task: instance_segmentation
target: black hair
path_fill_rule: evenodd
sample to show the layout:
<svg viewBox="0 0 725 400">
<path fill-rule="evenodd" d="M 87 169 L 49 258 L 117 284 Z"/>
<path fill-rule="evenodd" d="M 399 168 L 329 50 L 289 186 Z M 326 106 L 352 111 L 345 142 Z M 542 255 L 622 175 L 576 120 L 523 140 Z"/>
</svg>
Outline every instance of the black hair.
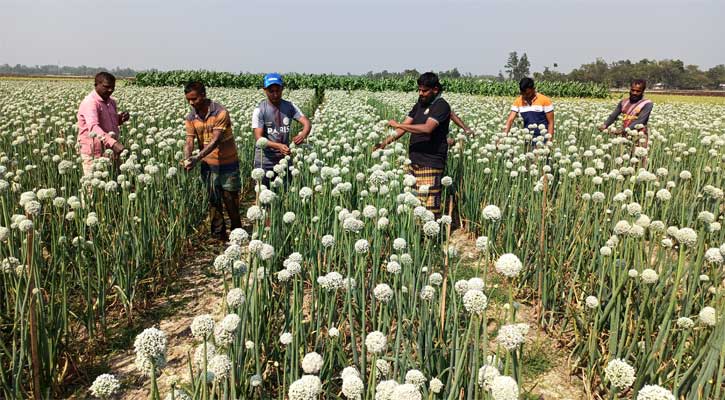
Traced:
<svg viewBox="0 0 725 400">
<path fill-rule="evenodd" d="M 525 77 L 520 80 L 519 85 L 520 92 L 524 93 L 523 92 L 530 88 L 533 89 L 535 88 L 535 84 L 533 79 L 529 77 Z"/>
<path fill-rule="evenodd" d="M 631 82 L 630 86 L 639 85 L 637 86 L 642 86 L 643 91 L 645 89 L 646 89 L 647 84 L 645 79 L 633 79 Z"/>
<path fill-rule="evenodd" d="M 418 86 L 422 86 L 430 88 L 436 88 L 442 91 L 443 89 L 438 77 L 436 73 L 430 72 L 425 73 L 421 74 L 417 81 Z"/>
<path fill-rule="evenodd" d="M 107 82 L 110 83 L 115 84 L 116 78 L 112 74 L 108 72 L 103 71 L 98 73 L 95 76 L 95 85 L 96 85 Z"/>
<path fill-rule="evenodd" d="M 206 95 L 206 91 L 205 87 L 203 83 L 199 81 L 192 81 L 188 83 L 187 83 L 184 88 L 184 93 L 187 94 L 191 92 L 196 92 L 201 95 L 205 96 Z"/>
</svg>

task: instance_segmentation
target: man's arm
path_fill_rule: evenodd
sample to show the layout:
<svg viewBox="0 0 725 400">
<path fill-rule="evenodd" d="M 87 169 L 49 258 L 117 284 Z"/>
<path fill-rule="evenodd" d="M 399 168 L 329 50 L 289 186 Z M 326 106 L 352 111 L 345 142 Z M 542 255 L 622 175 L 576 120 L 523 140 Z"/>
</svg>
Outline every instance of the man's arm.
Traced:
<svg viewBox="0 0 725 400">
<path fill-rule="evenodd" d="M 548 125 L 547 128 L 548 133 L 553 137 L 554 133 L 554 113 L 555 112 L 551 111 L 545 114 L 547 121 Z"/>
<path fill-rule="evenodd" d="M 456 125 L 462 129 L 463 129 L 466 134 L 472 134 L 473 132 L 455 112 L 451 111 L 450 115 L 451 121 L 453 121 Z"/>
<path fill-rule="evenodd" d="M 617 105 L 615 109 L 610 115 L 607 119 L 599 128 L 599 130 L 603 130 L 607 128 L 613 123 L 614 123 L 621 113 L 622 111 L 621 101 L 616 104 Z"/>
<path fill-rule="evenodd" d="M 385 148 L 389 144 L 397 140 L 403 136 L 407 132 L 400 128 L 395 129 L 396 135 L 386 137 L 382 142 L 378 143 L 375 147 L 376 151 L 378 149 Z M 404 119 L 403 124 L 409 124 L 413 121 L 413 117 L 408 116 Z"/>
<path fill-rule="evenodd" d="M 504 132 L 504 133 L 508 134 L 515 119 L 518 114 L 518 112 L 512 110 L 509 114 L 505 125 Z"/>
<path fill-rule="evenodd" d="M 293 142 L 298 145 L 300 144 L 308 137 L 311 130 L 311 123 L 309 119 L 304 115 L 300 115 L 300 117 L 296 120 L 304 126 L 300 133 L 293 138 Z"/>
<path fill-rule="evenodd" d="M 642 109 L 638 115 L 637 119 L 636 119 L 632 122 L 630 126 L 633 128 L 637 126 L 638 124 L 647 125 L 649 117 L 653 108 L 653 104 L 651 103 L 647 103 Z"/>
<path fill-rule="evenodd" d="M 414 124 L 403 122 L 405 123 L 398 123 L 393 120 L 389 121 L 389 125 L 394 128 L 403 130 L 412 134 L 416 134 L 429 135 L 433 132 L 438 125 L 438 121 L 432 118 L 428 118 L 424 124 Z"/>
</svg>

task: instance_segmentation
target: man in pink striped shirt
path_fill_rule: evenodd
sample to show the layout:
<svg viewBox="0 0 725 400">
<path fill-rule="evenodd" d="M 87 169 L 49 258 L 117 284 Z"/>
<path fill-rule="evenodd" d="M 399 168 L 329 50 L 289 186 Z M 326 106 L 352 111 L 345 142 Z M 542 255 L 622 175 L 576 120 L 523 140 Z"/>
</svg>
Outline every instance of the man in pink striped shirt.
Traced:
<svg viewBox="0 0 725 400">
<path fill-rule="evenodd" d="M 83 163 L 84 176 L 93 173 L 93 159 L 104 156 L 106 149 L 111 149 L 115 159 L 123 152 L 124 146 L 119 140 L 119 126 L 129 119 L 129 112 L 118 113 L 115 100 L 110 97 L 115 88 L 115 78 L 111 73 L 101 72 L 95 76 L 95 88 L 80 104 L 77 116 L 78 122 L 78 142 Z"/>
</svg>

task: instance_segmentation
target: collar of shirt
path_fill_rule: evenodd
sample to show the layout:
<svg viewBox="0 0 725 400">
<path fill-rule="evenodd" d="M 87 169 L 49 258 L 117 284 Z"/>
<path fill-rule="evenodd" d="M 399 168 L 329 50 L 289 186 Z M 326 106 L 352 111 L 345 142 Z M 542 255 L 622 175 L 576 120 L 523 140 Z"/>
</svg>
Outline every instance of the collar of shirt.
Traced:
<svg viewBox="0 0 725 400">
<path fill-rule="evenodd" d="M 216 103 L 209 99 L 209 104 L 208 109 L 206 114 L 203 118 L 197 113 L 196 109 L 192 108 L 192 111 L 194 115 L 194 118 L 197 118 L 203 121 L 206 121 L 211 114 L 216 111 Z"/>
<path fill-rule="evenodd" d="M 106 105 L 110 104 L 112 102 L 112 98 L 109 97 L 108 101 L 103 100 L 103 98 L 97 93 L 95 89 L 91 92 L 91 94 L 92 98 L 96 101 L 102 103 Z"/>
<path fill-rule="evenodd" d="M 530 102 L 526 101 L 522 95 L 522 99 L 523 103 L 524 103 L 530 106 L 531 105 L 535 102 L 538 96 L 538 92 L 531 100 Z"/>
</svg>

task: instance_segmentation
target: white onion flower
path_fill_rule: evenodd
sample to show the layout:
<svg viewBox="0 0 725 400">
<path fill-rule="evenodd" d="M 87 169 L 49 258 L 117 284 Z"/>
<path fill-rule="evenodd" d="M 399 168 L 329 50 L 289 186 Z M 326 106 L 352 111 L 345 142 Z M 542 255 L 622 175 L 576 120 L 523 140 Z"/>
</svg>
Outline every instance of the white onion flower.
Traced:
<svg viewBox="0 0 725 400">
<path fill-rule="evenodd" d="M 387 343 L 387 339 L 386 335 L 379 331 L 374 331 L 369 333 L 368 333 L 365 340 L 365 344 L 368 351 L 374 354 L 379 354 L 384 352 L 386 348 Z"/>
<path fill-rule="evenodd" d="M 103 399 L 109 398 L 117 392 L 120 388 L 120 383 L 114 375 L 110 374 L 100 374 L 94 381 L 89 390 L 93 396 Z"/>
<path fill-rule="evenodd" d="M 493 205 L 488 205 L 482 210 L 483 218 L 487 220 L 496 222 L 500 220 L 501 218 L 501 211 L 497 206 Z"/>
<path fill-rule="evenodd" d="M 379 301 L 383 303 L 389 302 L 392 298 L 394 293 L 390 286 L 384 283 L 376 285 L 373 291 L 375 298 Z"/>
<path fill-rule="evenodd" d="M 224 380 L 228 377 L 230 372 L 232 368 L 232 364 L 228 356 L 224 354 L 217 354 L 211 358 L 208 362 L 207 369 L 211 376 L 211 380 L 218 383 Z"/>
<path fill-rule="evenodd" d="M 658 385 L 644 385 L 638 393 L 636 400 L 676 400 L 673 394 L 668 390 Z"/>
<path fill-rule="evenodd" d="M 700 311 L 698 316 L 701 323 L 707 326 L 711 327 L 716 325 L 717 321 L 717 316 L 716 311 L 713 307 L 707 306 Z"/>
<path fill-rule="evenodd" d="M 197 339 L 202 341 L 210 337 L 213 333 L 215 324 L 213 319 L 211 315 L 207 314 L 196 316 L 193 320 L 190 328 L 193 336 Z"/>
<path fill-rule="evenodd" d="M 479 368 L 477 378 L 478 385 L 486 390 L 490 390 L 493 379 L 500 376 L 500 372 L 495 366 L 487 364 Z"/>
<path fill-rule="evenodd" d="M 422 396 L 419 389 L 416 385 L 406 383 L 395 386 L 389 398 L 391 400 L 398 400 L 402 399 L 409 400 L 421 400 Z"/>
<path fill-rule="evenodd" d="M 463 297 L 463 303 L 466 310 L 470 313 L 480 315 L 486 309 L 487 305 L 487 298 L 485 294 L 481 291 L 477 289 L 473 289 L 466 292 Z"/>
<path fill-rule="evenodd" d="M 317 399 L 321 391 L 322 384 L 319 378 L 315 375 L 303 375 L 301 378 L 290 384 L 288 392 L 289 400 L 313 400 Z"/>
<path fill-rule="evenodd" d="M 489 242 L 488 237 L 484 236 L 481 236 L 476 239 L 475 245 L 477 250 L 482 252 L 486 252 L 487 251 L 489 246 Z"/>
<path fill-rule="evenodd" d="M 432 300 L 435 295 L 435 289 L 434 287 L 429 285 L 425 285 L 421 290 L 420 294 L 420 298 L 425 301 L 429 301 Z"/>
<path fill-rule="evenodd" d="M 514 324 L 508 324 L 510 325 L 505 325 L 500 328 L 497 336 L 496 341 L 509 351 L 511 351 L 515 349 L 525 341 L 525 339 L 523 335 L 521 329 Z"/>
<path fill-rule="evenodd" d="M 364 386 L 362 380 L 357 376 L 349 376 L 345 379 L 343 379 L 342 386 L 342 393 L 349 399 L 360 399 L 364 390 Z"/>
<path fill-rule="evenodd" d="M 317 374 L 323 366 L 323 357 L 319 354 L 315 352 L 310 352 L 305 355 L 301 363 L 303 371 L 307 374 Z"/>
<path fill-rule="evenodd" d="M 395 389 L 399 384 L 393 380 L 385 380 L 378 383 L 375 390 L 376 392 L 375 396 L 375 400 L 396 400 L 396 398 L 392 397 Z"/>
<path fill-rule="evenodd" d="M 426 383 L 427 379 L 421 371 L 416 369 L 412 369 L 407 372 L 405 376 L 405 384 L 412 384 L 420 388 Z"/>
<path fill-rule="evenodd" d="M 235 308 L 245 303 L 245 298 L 243 290 L 240 288 L 233 288 L 228 292 L 226 297 L 227 305 L 231 308 Z"/>
<path fill-rule="evenodd" d="M 440 230 L 440 226 L 437 222 L 433 221 L 429 221 L 424 224 L 423 229 L 423 233 L 427 236 L 431 237 L 436 236 L 439 234 Z"/>
<path fill-rule="evenodd" d="M 657 282 L 659 278 L 659 276 L 657 272 L 652 269 L 648 268 L 648 269 L 643 270 L 640 275 L 642 280 L 645 284 L 653 284 Z"/>
<path fill-rule="evenodd" d="M 612 359 L 607 365 L 604 370 L 605 376 L 606 378 L 612 385 L 620 390 L 623 390 L 631 386 L 634 382 L 636 377 L 634 368 L 625 361 L 621 359 Z"/>
<path fill-rule="evenodd" d="M 358 239 L 354 245 L 355 251 L 359 254 L 367 253 L 369 250 L 369 246 L 370 248 L 369 242 L 365 239 Z"/>
<path fill-rule="evenodd" d="M 595 309 L 599 307 L 599 300 L 594 296 L 589 296 L 585 299 L 585 303 L 587 307 L 591 309 Z"/>
<path fill-rule="evenodd" d="M 693 327 L 694 327 L 695 323 L 694 322 L 691 318 L 685 317 L 681 317 L 677 319 L 676 324 L 678 328 L 685 329 L 689 329 Z"/>
<path fill-rule="evenodd" d="M 512 278 L 517 277 L 523 266 L 522 263 L 516 255 L 509 253 L 503 255 L 497 260 L 495 265 L 496 271 L 507 277 Z"/>
<path fill-rule="evenodd" d="M 496 400 L 519 400 L 519 390 L 518 386 L 516 382 L 512 377 L 506 376 L 497 376 L 492 379 L 490 391 L 493 399 Z"/>
</svg>

